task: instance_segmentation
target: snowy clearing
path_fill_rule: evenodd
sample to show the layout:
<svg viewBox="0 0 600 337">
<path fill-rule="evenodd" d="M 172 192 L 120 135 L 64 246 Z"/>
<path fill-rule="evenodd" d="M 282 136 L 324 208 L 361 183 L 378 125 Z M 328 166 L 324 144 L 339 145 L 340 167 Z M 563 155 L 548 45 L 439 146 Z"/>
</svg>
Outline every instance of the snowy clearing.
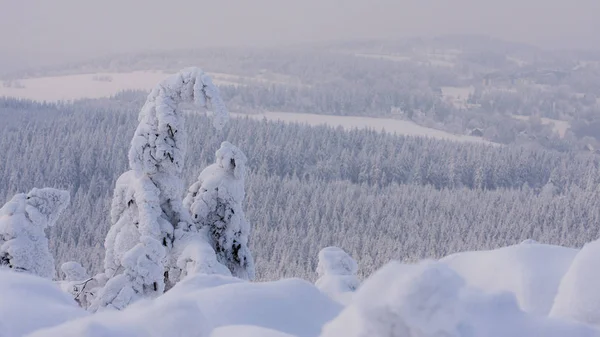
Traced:
<svg viewBox="0 0 600 337">
<path fill-rule="evenodd" d="M 69 101 L 87 98 L 98 98 L 109 97 L 123 90 L 145 90 L 149 91 L 158 83 L 168 77 L 171 73 L 165 73 L 159 70 L 151 70 L 120 73 L 94 73 L 47 77 L 31 78 L 0 81 L 0 96 L 16 97 L 40 101 L 54 102 L 59 101 Z M 265 73 L 252 77 L 223 73 L 208 73 L 216 85 L 246 85 L 253 82 L 264 83 L 300 85 L 299 80 L 279 74 Z"/>
<path fill-rule="evenodd" d="M 11 86 L 0 86 L 0 96 L 5 96 L 52 102 L 61 101 L 70 101 L 80 99 L 109 97 L 123 90 L 150 90 L 159 82 L 165 79 L 169 75 L 159 71 L 138 71 L 127 73 L 101 73 L 35 78 L 11 81 Z M 462 141 L 493 144 L 480 138 L 463 135 L 456 135 L 443 131 L 418 125 L 409 121 L 381 118 L 345 116 L 320 115 L 305 113 L 299 113 L 265 112 L 266 113 L 249 115 L 241 114 L 231 114 L 241 118 L 247 116 L 256 119 L 280 120 L 286 122 L 295 122 L 313 125 L 327 125 L 335 127 L 341 126 L 346 129 L 361 128 L 371 128 L 378 131 L 383 130 L 401 135 L 414 136 L 420 136 L 457 141 Z M 287 80 L 283 78 L 272 79 L 270 74 L 253 78 L 221 73 L 207 73 L 213 78 L 213 82 L 218 85 L 243 85 L 251 81 L 266 81 L 281 82 Z M 471 92 L 469 87 L 463 88 L 446 87 L 443 91 L 452 96 L 458 95 L 461 100 Z"/>
<path fill-rule="evenodd" d="M 137 71 L 125 73 L 96 73 L 22 79 L 4 81 L 0 88 L 0 96 L 16 97 L 40 101 L 54 102 L 59 101 L 69 101 L 87 98 L 98 98 L 109 97 L 123 90 L 145 90 L 149 91 L 158 83 L 171 75 L 160 71 Z M 266 75 L 254 78 L 222 73 L 208 73 L 216 85 L 242 85 L 252 82 L 266 82 L 281 83 L 282 79 L 274 80 L 267 79 Z"/>
<path fill-rule="evenodd" d="M 382 54 L 360 53 L 356 53 L 355 56 L 360 57 L 367 58 L 380 59 L 398 62 L 406 62 L 411 60 L 411 57 L 407 56 L 397 55 Z"/>
<path fill-rule="evenodd" d="M 489 142 L 481 138 L 472 136 L 452 134 L 444 131 L 421 126 L 409 121 L 384 118 L 361 117 L 351 116 L 344 116 L 322 115 L 303 113 L 273 112 L 267 112 L 259 114 L 247 114 L 231 113 L 232 117 L 247 117 L 259 120 L 263 119 L 272 120 L 278 120 L 290 123 L 301 123 L 315 126 L 320 125 L 326 125 L 334 127 L 342 126 L 345 130 L 368 128 L 378 131 L 385 130 L 386 132 L 409 136 L 420 136 L 454 141 L 483 143 L 492 145 L 496 143 Z"/>
</svg>

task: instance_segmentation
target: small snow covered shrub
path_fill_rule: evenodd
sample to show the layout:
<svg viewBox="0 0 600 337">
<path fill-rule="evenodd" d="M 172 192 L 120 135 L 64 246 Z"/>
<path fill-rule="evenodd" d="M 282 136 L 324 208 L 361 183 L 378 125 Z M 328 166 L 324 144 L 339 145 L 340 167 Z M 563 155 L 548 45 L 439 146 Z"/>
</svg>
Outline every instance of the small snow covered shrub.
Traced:
<svg viewBox="0 0 600 337">
<path fill-rule="evenodd" d="M 50 188 L 37 189 L 33 188 L 28 194 L 17 194 L 5 205 L 0 210 L 0 267 L 6 267 L 16 271 L 25 272 L 51 279 L 55 277 L 54 259 L 48 248 L 48 241 L 45 233 L 45 229 L 54 225 L 59 216 L 69 203 L 69 192 Z"/>
<path fill-rule="evenodd" d="M 210 242 L 216 253 L 218 261 L 228 267 L 233 276 L 248 280 L 254 279 L 255 274 L 254 261 L 248 246 L 248 241 L 250 234 L 250 225 L 244 216 L 243 203 L 245 196 L 245 166 L 247 159 L 242 151 L 228 142 L 223 142 L 216 154 L 216 163 L 209 166 L 202 171 L 197 180 L 188 190 L 188 194 L 184 200 L 185 207 L 189 209 L 194 223 L 199 230 L 207 229 Z"/>
<path fill-rule="evenodd" d="M 317 269 L 317 273 L 319 277 L 315 284 L 319 289 L 333 298 L 343 303 L 349 301 L 346 297 L 347 293 L 355 291 L 359 287 L 359 282 L 356 273 L 358 269 L 356 261 L 342 249 L 337 247 L 328 247 L 323 249 L 319 253 L 319 259 Z"/>
<path fill-rule="evenodd" d="M 99 282 L 96 277 L 93 278 L 89 276 L 86 270 L 79 263 L 72 261 L 61 264 L 61 270 L 64 275 L 64 279 L 58 283 L 62 290 L 72 295 L 75 301 L 83 308 L 88 308 L 95 297 L 96 291 L 98 290 Z"/>
</svg>

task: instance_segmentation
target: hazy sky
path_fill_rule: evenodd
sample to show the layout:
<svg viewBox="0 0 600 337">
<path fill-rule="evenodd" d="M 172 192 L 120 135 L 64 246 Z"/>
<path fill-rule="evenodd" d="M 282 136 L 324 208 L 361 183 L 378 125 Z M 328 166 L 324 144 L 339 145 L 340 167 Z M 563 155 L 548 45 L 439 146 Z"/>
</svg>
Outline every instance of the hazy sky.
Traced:
<svg viewBox="0 0 600 337">
<path fill-rule="evenodd" d="M 301 0 L 159 0 L 0 0 L 0 54 L 26 59 L 40 56 L 73 58 L 81 56 L 152 49 L 183 48 L 223 45 L 261 45 L 371 37 L 389 38 L 459 33 L 489 34 L 496 37 L 553 48 L 583 48 L 600 49 L 600 0 Z"/>
</svg>

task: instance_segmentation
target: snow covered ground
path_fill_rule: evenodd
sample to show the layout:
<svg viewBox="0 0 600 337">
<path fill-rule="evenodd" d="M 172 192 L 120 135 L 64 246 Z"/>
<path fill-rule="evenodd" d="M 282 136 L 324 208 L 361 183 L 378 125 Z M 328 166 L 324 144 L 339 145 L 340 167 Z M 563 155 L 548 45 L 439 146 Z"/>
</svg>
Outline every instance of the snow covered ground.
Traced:
<svg viewBox="0 0 600 337">
<path fill-rule="evenodd" d="M 594 267 L 598 259 L 598 242 L 591 243 L 581 251 L 530 242 L 491 251 L 458 253 L 437 261 L 424 261 L 414 264 L 391 262 L 364 281 L 344 306 L 331 298 L 312 284 L 299 279 L 285 279 L 271 282 L 253 283 L 227 276 L 196 274 L 190 275 L 169 291 L 155 299 L 141 300 L 121 311 L 108 310 L 91 314 L 78 307 L 72 298 L 51 281 L 22 273 L 0 269 L 0 336 L 59 337 L 141 336 L 162 337 L 221 337 L 230 336 L 253 337 L 490 337 L 600 337 L 600 319 Z"/>
<path fill-rule="evenodd" d="M 259 120 L 265 119 L 270 120 L 278 120 L 293 123 L 302 123 L 310 125 L 326 125 L 336 127 L 342 127 L 348 130 L 356 128 L 369 128 L 378 131 L 384 130 L 390 133 L 395 133 L 399 135 L 415 136 L 419 136 L 456 141 L 461 141 L 494 144 L 481 138 L 464 135 L 456 135 L 444 131 L 421 126 L 409 121 L 393 119 L 381 118 L 345 116 L 322 115 L 303 113 L 273 112 L 267 112 L 259 114 L 252 114 L 248 115 L 242 114 L 232 114 L 233 117 L 248 117 Z"/>
</svg>

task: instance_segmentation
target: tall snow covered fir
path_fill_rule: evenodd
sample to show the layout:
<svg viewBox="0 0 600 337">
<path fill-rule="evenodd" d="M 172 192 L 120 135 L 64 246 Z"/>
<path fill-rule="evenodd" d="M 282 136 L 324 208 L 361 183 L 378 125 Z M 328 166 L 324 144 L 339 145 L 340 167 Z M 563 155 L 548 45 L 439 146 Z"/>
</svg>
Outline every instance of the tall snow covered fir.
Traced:
<svg viewBox="0 0 600 337">
<path fill-rule="evenodd" d="M 209 77 L 200 69 L 190 67 L 164 80 L 153 89 L 139 115 L 139 124 L 132 139 L 129 154 L 130 171 L 124 173 L 117 181 L 112 202 L 111 217 L 113 225 L 107 235 L 105 242 L 106 253 L 104 265 L 107 282 L 90 308 L 96 310 L 105 307 L 123 308 L 140 297 L 156 297 L 175 284 L 182 272 L 177 266 L 177 252 L 183 250 L 179 243 L 193 244 L 187 236 L 195 232 L 188 212 L 182 206 L 183 189 L 181 179 L 186 147 L 186 137 L 183 114 L 178 108 L 179 104 L 185 102 L 201 107 L 213 109 L 214 126 L 219 129 L 227 122 L 228 114 L 216 88 Z"/>
<path fill-rule="evenodd" d="M 250 225 L 246 219 L 242 206 L 245 196 L 245 174 L 247 158 L 241 150 L 228 142 L 223 142 L 216 152 L 216 162 L 203 170 L 195 183 L 190 186 L 183 205 L 189 210 L 198 231 L 207 231 L 211 244 L 217 255 L 218 261 L 228 267 L 233 276 L 248 280 L 254 279 L 255 275 L 254 261 L 247 244 L 250 234 Z"/>
<path fill-rule="evenodd" d="M 50 188 L 38 189 L 34 188 L 27 194 L 21 193 L 16 195 L 0 209 L 0 267 L 4 266 L 16 271 L 20 271 L 51 279 L 55 277 L 54 259 L 49 250 L 45 229 L 54 225 L 62 212 L 67 206 L 70 200 L 69 192 Z"/>
</svg>

